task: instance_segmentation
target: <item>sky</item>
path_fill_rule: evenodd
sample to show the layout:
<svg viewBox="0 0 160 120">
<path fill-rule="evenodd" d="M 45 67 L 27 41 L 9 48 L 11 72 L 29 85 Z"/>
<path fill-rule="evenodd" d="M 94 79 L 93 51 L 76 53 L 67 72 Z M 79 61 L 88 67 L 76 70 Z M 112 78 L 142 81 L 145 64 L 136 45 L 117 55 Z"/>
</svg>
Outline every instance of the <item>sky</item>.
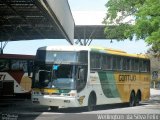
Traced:
<svg viewBox="0 0 160 120">
<path fill-rule="evenodd" d="M 108 0 L 68 0 L 69 2 L 73 17 L 76 25 L 98 25 L 102 24 L 103 18 L 105 17 L 106 11 L 105 5 L 107 1 Z M 46 40 L 32 40 L 26 41 L 8 42 L 8 43 L 4 50 L 4 53 L 17 54 L 28 54 L 35 55 L 36 53 L 36 51 L 39 47 L 53 45 L 70 45 L 67 41 L 62 39 L 54 40 L 50 40 L 44 39 Z M 145 53 L 149 47 L 147 45 L 143 40 L 135 41 L 131 41 L 127 40 L 119 42 L 118 42 L 114 40 L 111 44 L 111 40 L 105 39 L 101 40 L 93 40 L 91 44 L 91 45 L 98 46 L 106 47 L 110 48 L 123 50 L 129 53 L 133 53 L 137 54 L 141 53 Z"/>
</svg>

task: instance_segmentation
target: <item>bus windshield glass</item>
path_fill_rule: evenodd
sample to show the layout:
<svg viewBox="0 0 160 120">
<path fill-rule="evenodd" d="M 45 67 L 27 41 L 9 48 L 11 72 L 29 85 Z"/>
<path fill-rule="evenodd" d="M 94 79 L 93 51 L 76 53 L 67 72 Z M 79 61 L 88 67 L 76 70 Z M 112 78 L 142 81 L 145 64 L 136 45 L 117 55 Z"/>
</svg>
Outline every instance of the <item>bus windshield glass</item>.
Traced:
<svg viewBox="0 0 160 120">
<path fill-rule="evenodd" d="M 69 89 L 75 89 L 75 83 L 77 74 L 76 71 L 78 69 L 77 66 L 87 66 L 88 64 L 88 52 L 86 51 L 52 51 L 42 50 L 38 50 L 36 56 L 35 64 L 34 68 L 33 79 L 33 86 L 31 87 L 38 88 L 50 88 Z M 55 67 L 56 69 L 53 68 Z"/>
<path fill-rule="evenodd" d="M 35 82 L 34 87 L 45 88 L 50 88 L 67 89 L 75 89 L 75 82 L 74 77 L 75 71 L 74 73 L 75 66 L 73 65 L 62 65 L 62 64 L 58 66 L 58 69 L 53 71 L 52 68 L 52 66 L 46 67 L 45 69 L 39 68 L 41 69 L 37 69 L 37 71 L 35 73 Z"/>
</svg>

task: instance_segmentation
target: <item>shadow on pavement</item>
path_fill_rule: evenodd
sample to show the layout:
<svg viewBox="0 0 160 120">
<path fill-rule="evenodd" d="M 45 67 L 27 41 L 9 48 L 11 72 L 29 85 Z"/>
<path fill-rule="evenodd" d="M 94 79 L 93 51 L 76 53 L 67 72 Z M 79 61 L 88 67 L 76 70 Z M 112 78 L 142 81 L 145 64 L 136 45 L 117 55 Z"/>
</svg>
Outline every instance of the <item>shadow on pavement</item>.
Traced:
<svg viewBox="0 0 160 120">
<path fill-rule="evenodd" d="M 32 104 L 30 99 L 16 98 L 11 97 L 9 98 L 1 98 L 0 101 L 0 119 L 5 120 L 11 120 L 9 119 L 18 120 L 16 119 L 21 120 L 21 119 L 24 120 L 35 120 L 40 114 L 47 109 L 47 107 L 36 105 L 34 105 Z M 42 112 L 40 112 L 41 110 Z M 39 112 L 36 112 L 37 111 Z"/>
<path fill-rule="evenodd" d="M 125 108 L 129 107 L 128 104 L 129 103 L 122 103 L 118 104 L 114 104 L 102 105 L 95 106 L 97 107 L 93 110 L 95 111 L 104 110 L 117 109 L 121 108 Z M 66 108 L 60 109 L 56 111 L 51 110 L 47 111 L 50 112 L 53 113 L 51 112 L 58 113 L 79 113 L 88 112 L 86 108 L 87 107 L 84 107 L 80 108 Z M 146 103 L 145 103 L 141 104 L 138 105 L 141 106 L 146 105 Z"/>
<path fill-rule="evenodd" d="M 34 120 L 40 117 L 46 118 L 50 116 L 51 119 L 52 117 L 52 120 L 57 119 L 59 115 L 63 116 L 67 114 L 74 114 L 82 113 L 84 112 L 89 113 L 86 109 L 86 107 L 80 108 L 71 108 L 59 109 L 56 111 L 50 110 L 49 111 L 47 106 L 44 106 L 32 104 L 30 99 L 0 99 L 0 119 L 6 117 L 18 117 L 18 120 Z M 116 104 L 102 105 L 96 106 L 95 110 L 93 111 L 106 110 L 115 109 L 124 108 L 128 107 L 128 104 L 126 103 L 122 104 Z M 148 104 L 143 103 L 145 104 L 140 104 L 140 106 Z"/>
</svg>

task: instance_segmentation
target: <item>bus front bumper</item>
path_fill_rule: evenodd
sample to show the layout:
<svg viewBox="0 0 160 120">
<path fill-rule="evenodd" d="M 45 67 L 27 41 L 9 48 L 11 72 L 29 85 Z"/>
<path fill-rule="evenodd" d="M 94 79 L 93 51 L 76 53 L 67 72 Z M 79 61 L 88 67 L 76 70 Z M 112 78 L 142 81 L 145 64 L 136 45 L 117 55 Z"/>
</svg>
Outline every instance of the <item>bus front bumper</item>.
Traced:
<svg viewBox="0 0 160 120">
<path fill-rule="evenodd" d="M 38 96 L 33 96 L 32 94 L 32 103 L 37 104 L 49 106 L 56 106 L 60 108 L 76 107 L 80 107 L 78 100 L 77 101 L 76 97 L 72 97 L 58 96 L 52 96 L 48 95 Z"/>
</svg>

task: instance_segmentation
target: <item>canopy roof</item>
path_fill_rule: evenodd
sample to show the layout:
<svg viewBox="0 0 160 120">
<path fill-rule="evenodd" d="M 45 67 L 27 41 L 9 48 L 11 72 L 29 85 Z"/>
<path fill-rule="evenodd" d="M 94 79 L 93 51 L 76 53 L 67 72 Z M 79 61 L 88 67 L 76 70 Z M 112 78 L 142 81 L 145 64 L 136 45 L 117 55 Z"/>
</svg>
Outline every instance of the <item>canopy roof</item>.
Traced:
<svg viewBox="0 0 160 120">
<path fill-rule="evenodd" d="M 70 9 L 69 5 L 67 0 L 45 0 L 47 1 L 39 0 L 0 0 L 0 41 L 14 41 L 23 40 L 44 39 L 66 39 L 73 45 L 72 41 L 74 38 L 74 22 Z M 65 17 L 65 23 L 62 21 Z M 66 13 L 67 17 L 64 15 Z M 64 9 L 61 8 L 66 8 Z"/>
</svg>

